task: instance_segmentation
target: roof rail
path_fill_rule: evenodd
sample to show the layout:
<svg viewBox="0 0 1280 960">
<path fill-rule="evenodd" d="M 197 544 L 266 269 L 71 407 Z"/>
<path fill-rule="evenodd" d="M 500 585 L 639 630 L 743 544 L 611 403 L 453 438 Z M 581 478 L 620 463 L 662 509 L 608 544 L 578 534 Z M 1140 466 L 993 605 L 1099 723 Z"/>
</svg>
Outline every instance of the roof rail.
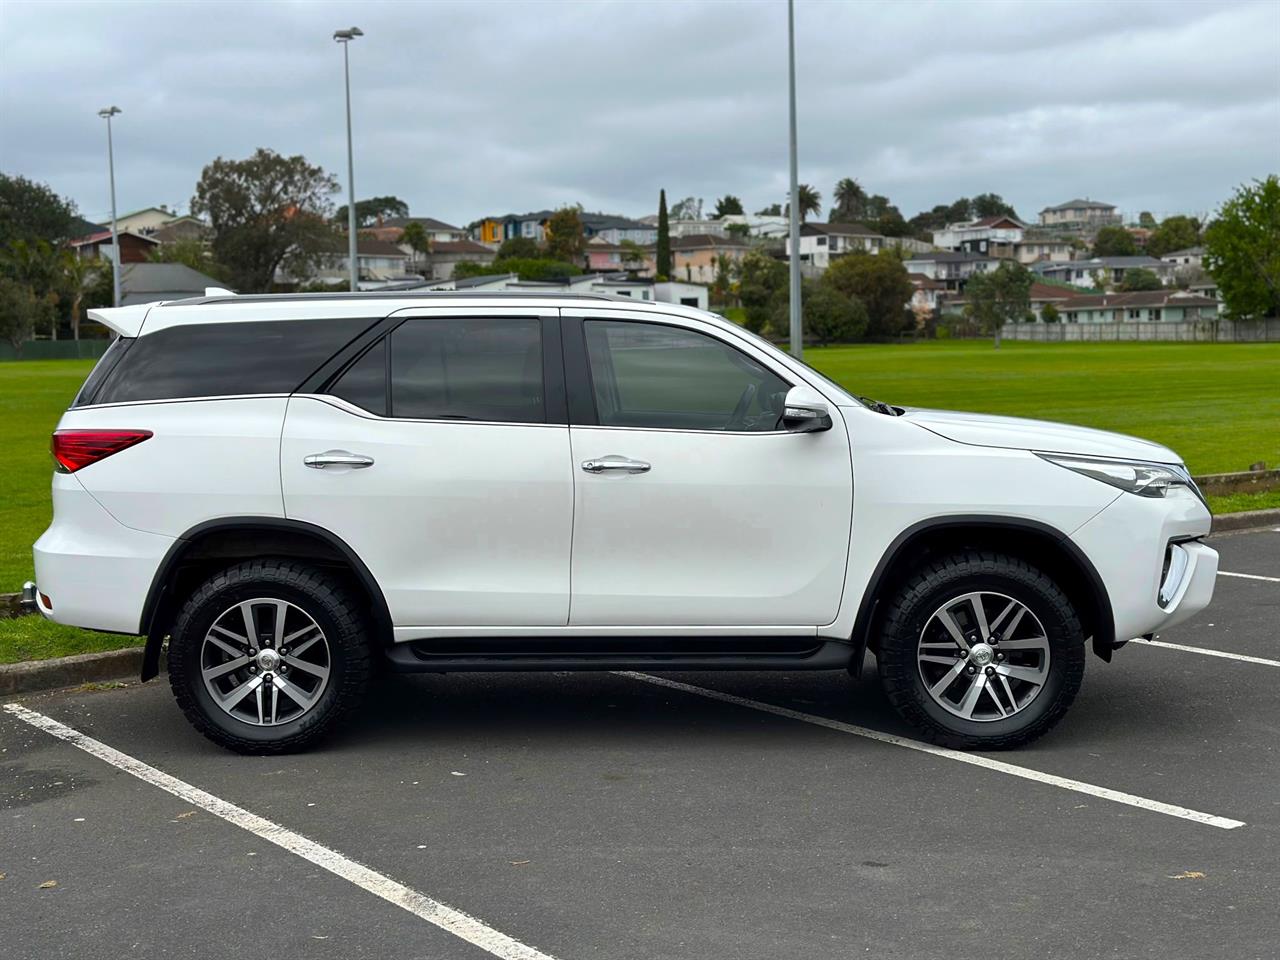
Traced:
<svg viewBox="0 0 1280 960">
<path fill-rule="evenodd" d="M 234 291 L 220 287 L 205 287 L 204 297 L 236 296 Z"/>
</svg>

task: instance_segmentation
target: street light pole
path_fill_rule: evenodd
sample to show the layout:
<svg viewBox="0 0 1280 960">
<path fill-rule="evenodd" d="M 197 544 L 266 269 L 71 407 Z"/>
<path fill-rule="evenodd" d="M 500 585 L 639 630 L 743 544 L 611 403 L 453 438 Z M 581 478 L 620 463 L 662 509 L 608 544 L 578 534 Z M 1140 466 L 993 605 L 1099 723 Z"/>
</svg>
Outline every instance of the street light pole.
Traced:
<svg viewBox="0 0 1280 960">
<path fill-rule="evenodd" d="M 349 63 L 349 41 L 364 34 L 357 26 L 337 31 L 332 35 L 335 41 L 341 43 L 344 51 L 344 69 L 346 100 L 346 114 L 348 165 L 348 184 L 349 192 L 348 213 L 350 290 L 355 293 L 358 289 L 358 263 L 354 180 Z"/>
<path fill-rule="evenodd" d="M 794 0 L 788 0 L 789 86 L 789 118 L 790 180 L 789 227 L 791 255 L 790 259 L 789 314 L 790 350 L 792 357 L 801 358 L 803 351 L 803 345 L 800 262 L 799 198 L 797 156 L 796 91 L 795 75 Z"/>
<path fill-rule="evenodd" d="M 117 307 L 121 306 L 121 252 L 118 238 L 116 196 L 115 192 L 112 129 L 111 118 L 123 112 L 115 105 L 99 110 L 98 115 L 107 121 L 111 216 L 111 228 L 113 251 L 113 305 Z"/>
</svg>

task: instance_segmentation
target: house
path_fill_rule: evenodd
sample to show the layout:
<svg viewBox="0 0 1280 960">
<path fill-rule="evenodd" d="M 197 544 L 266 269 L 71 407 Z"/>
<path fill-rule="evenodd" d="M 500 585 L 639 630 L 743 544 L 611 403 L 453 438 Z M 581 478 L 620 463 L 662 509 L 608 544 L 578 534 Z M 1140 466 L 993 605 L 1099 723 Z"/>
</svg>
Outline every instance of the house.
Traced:
<svg viewBox="0 0 1280 960">
<path fill-rule="evenodd" d="M 633 243 L 623 244 L 613 243 L 597 235 L 587 241 L 584 253 L 585 267 L 590 272 L 602 272 L 611 273 L 629 270 L 644 270 L 647 262 L 652 267 L 653 251 Z"/>
<path fill-rule="evenodd" d="M 193 216 L 186 215 L 170 219 L 152 230 L 148 235 L 162 244 L 183 241 L 207 241 L 212 235 L 212 228 L 202 220 Z"/>
<path fill-rule="evenodd" d="M 434 241 L 425 254 L 405 249 L 405 245 L 398 245 L 398 249 L 408 254 L 409 259 L 405 269 L 431 279 L 450 279 L 458 262 L 469 262 L 488 265 L 493 263 L 497 255 L 493 248 L 464 237 L 454 241 Z"/>
<path fill-rule="evenodd" d="M 208 288 L 223 288 L 220 282 L 181 263 L 124 262 L 121 271 L 121 306 L 204 296 Z"/>
<path fill-rule="evenodd" d="M 1100 283 L 1105 287 L 1115 287 L 1122 283 L 1126 271 L 1137 268 L 1145 269 L 1155 273 L 1165 285 L 1172 282 L 1175 267 L 1152 257 L 1139 255 L 1095 258 L 1062 263 L 1044 262 L 1033 264 L 1031 269 L 1044 278 L 1068 283 L 1084 288 L 1094 288 Z"/>
<path fill-rule="evenodd" d="M 789 235 L 789 220 L 788 216 L 772 215 L 757 215 L 731 214 L 722 218 L 726 233 L 730 232 L 728 227 L 736 225 L 741 228 L 738 232 L 745 231 L 749 236 L 767 239 L 781 239 Z"/>
<path fill-rule="evenodd" d="M 1167 253 L 1159 257 L 1163 263 L 1172 264 L 1175 268 L 1188 267 L 1203 269 L 1204 247 L 1197 246 Z"/>
<path fill-rule="evenodd" d="M 992 256 L 966 252 L 948 251 L 937 251 L 930 253 L 918 253 L 906 260 L 904 264 L 909 273 L 917 273 L 931 280 L 943 282 L 948 291 L 956 292 L 962 290 L 965 283 L 974 274 L 987 272 L 996 269 L 1000 261 Z"/>
<path fill-rule="evenodd" d="M 160 241 L 152 237 L 130 231 L 118 230 L 118 236 L 121 252 L 120 263 L 139 263 L 148 261 L 152 251 L 160 245 Z M 70 242 L 69 246 L 83 259 L 96 260 L 114 260 L 114 249 L 111 230 L 107 229 Z"/>
<path fill-rule="evenodd" d="M 914 291 L 909 302 L 909 307 L 914 313 L 923 310 L 934 312 L 939 309 L 947 288 L 945 281 L 933 279 L 921 273 L 909 273 L 908 278 L 912 284 Z"/>
<path fill-rule="evenodd" d="M 1083 296 L 1075 298 L 1058 307 L 1062 321 L 1069 323 L 1142 322 L 1185 322 L 1217 318 L 1219 307 L 1217 301 L 1193 293 L 1175 290 L 1160 290 Z"/>
<path fill-rule="evenodd" d="M 1000 215 L 951 224 L 932 234 L 932 241 L 935 247 L 946 250 L 971 252 L 1013 259 L 1015 245 L 1023 239 L 1027 225 L 1013 217 Z"/>
<path fill-rule="evenodd" d="M 673 238 L 671 243 L 672 261 L 672 278 L 690 283 L 714 283 L 718 271 L 720 258 L 725 257 L 735 265 L 749 251 L 750 245 L 739 237 L 702 234 Z M 656 273 L 656 253 L 651 251 L 654 255 L 646 262 L 647 272 Z"/>
<path fill-rule="evenodd" d="M 817 271 L 824 271 L 829 265 L 831 260 L 849 252 L 858 251 L 877 253 L 887 244 L 886 238 L 865 226 L 855 223 L 829 223 L 809 222 L 800 224 L 800 247 L 799 258 L 802 265 L 808 264 Z M 791 243 L 789 235 L 785 243 L 786 257 L 791 257 Z"/>
<path fill-rule="evenodd" d="M 1059 313 L 1059 318 L 1063 319 L 1068 305 L 1085 298 L 1086 295 L 1070 287 L 1033 281 L 1029 291 L 1030 310 L 1036 321 L 1043 321 L 1043 308 L 1051 303 Z M 969 302 L 962 294 L 944 299 L 940 304 L 940 312 L 949 315 L 961 315 Z"/>
<path fill-rule="evenodd" d="M 1075 249 L 1072 243 L 1048 231 L 1033 227 L 1028 227 L 1020 241 L 1014 245 L 1014 259 L 1025 265 L 1043 261 L 1064 262 L 1069 261 L 1074 257 Z"/>
<path fill-rule="evenodd" d="M 165 224 L 177 218 L 176 214 L 163 206 L 144 208 L 116 218 L 117 231 L 122 232 L 128 231 L 144 235 L 149 235 Z"/>
<path fill-rule="evenodd" d="M 546 223 L 555 214 L 554 210 L 542 210 L 521 215 L 511 214 L 500 217 L 486 217 L 477 222 L 472 229 L 473 238 L 483 243 L 497 245 L 509 239 L 521 237 L 542 243 L 546 237 Z M 642 245 L 656 242 L 657 230 L 655 226 L 617 215 L 598 213 L 578 212 L 586 239 L 598 236 L 611 243 L 620 244 L 626 240 Z"/>
<path fill-rule="evenodd" d="M 362 284 L 369 283 L 371 288 L 381 288 L 387 281 L 406 278 L 409 256 L 396 245 L 387 241 L 363 237 L 357 237 L 358 280 Z M 290 276 L 281 269 L 277 271 L 276 283 L 317 282 L 337 283 L 349 279 L 349 258 L 347 238 L 341 235 L 334 235 L 331 252 L 322 255 L 312 272 L 306 277 Z"/>
<path fill-rule="evenodd" d="M 671 220 L 668 225 L 669 235 L 672 239 L 688 236 L 726 236 L 726 223 L 718 219 L 701 219 L 699 220 Z"/>
<path fill-rule="evenodd" d="M 431 217 L 394 217 L 382 220 L 372 227 L 361 228 L 357 231 L 377 239 L 399 244 L 405 228 L 411 223 L 420 224 L 429 243 L 442 242 L 457 242 L 469 239 L 468 231 Z"/>
<path fill-rule="evenodd" d="M 1121 223 L 1121 219 L 1114 205 L 1086 199 L 1074 199 L 1058 205 L 1044 208 L 1039 215 L 1039 222 L 1041 226 L 1072 230 L 1095 230 L 1102 226 Z"/>
</svg>

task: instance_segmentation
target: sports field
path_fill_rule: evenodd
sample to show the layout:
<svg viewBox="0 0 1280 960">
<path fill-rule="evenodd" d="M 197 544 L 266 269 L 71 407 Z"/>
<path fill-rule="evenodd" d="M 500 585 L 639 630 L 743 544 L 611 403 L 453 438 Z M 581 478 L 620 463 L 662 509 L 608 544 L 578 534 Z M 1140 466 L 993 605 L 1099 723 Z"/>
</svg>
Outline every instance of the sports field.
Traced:
<svg viewBox="0 0 1280 960">
<path fill-rule="evenodd" d="M 901 405 L 925 406 L 1052 419 L 1139 435 L 1169 445 L 1184 457 L 1194 474 L 1241 470 L 1258 460 L 1280 467 L 1280 344 L 1047 344 L 1005 343 L 998 352 L 987 342 L 935 342 L 921 344 L 840 346 L 807 350 L 805 360 L 855 393 Z M 48 436 L 92 366 L 92 361 L 0 362 L 0 444 L 5 452 L 0 472 L 0 593 L 16 591 L 32 573 L 30 546 L 50 521 Z M 121 640 L 30 621 L 0 621 L 0 662 L 119 645 Z M 1241 510 L 1280 505 L 1280 493 L 1216 500 L 1214 510 Z"/>
</svg>

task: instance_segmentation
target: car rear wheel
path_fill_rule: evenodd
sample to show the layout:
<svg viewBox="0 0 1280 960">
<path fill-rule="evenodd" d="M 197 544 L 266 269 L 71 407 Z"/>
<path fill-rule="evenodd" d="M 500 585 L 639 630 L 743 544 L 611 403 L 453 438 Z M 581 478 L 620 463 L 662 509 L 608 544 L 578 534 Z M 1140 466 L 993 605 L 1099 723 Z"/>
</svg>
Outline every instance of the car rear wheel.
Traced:
<svg viewBox="0 0 1280 960">
<path fill-rule="evenodd" d="M 1085 656 L 1084 636 L 1077 614 L 1066 595 L 1049 576 L 1019 558 L 993 553 L 965 551 L 931 563 L 900 587 L 886 611 L 877 654 L 882 687 L 898 712 L 933 742 L 961 748 L 1002 749 L 1022 745 L 1044 734 L 1065 715 L 1082 682 Z"/>
<path fill-rule="evenodd" d="M 171 632 L 168 661 L 170 682 L 180 707 L 194 727 L 222 746 L 244 753 L 277 753 L 303 749 L 330 732 L 362 699 L 370 672 L 368 632 L 355 598 L 338 582 L 321 571 L 296 562 L 265 560 L 241 563 L 217 574 L 193 593 L 179 614 Z"/>
</svg>

